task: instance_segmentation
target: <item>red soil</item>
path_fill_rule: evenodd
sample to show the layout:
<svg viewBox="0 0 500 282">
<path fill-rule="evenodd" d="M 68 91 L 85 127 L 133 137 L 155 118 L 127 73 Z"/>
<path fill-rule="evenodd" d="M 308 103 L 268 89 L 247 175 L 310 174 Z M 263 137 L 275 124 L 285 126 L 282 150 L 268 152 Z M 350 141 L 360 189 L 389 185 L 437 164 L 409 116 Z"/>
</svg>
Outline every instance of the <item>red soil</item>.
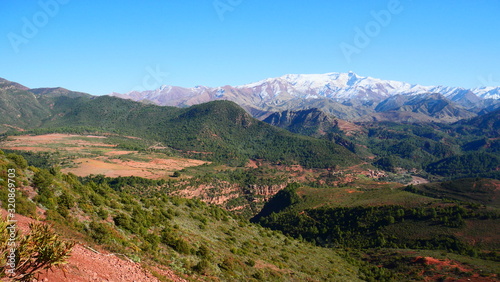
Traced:
<svg viewBox="0 0 500 282">
<path fill-rule="evenodd" d="M 127 281 L 159 281 L 151 272 L 143 268 L 140 263 L 136 263 L 122 256 L 91 249 L 81 244 L 76 244 L 73 248 L 72 252 L 67 264 L 62 267 L 41 273 L 36 281 L 68 281 L 72 282 L 101 281 L 114 281 L 118 282 Z M 24 233 L 28 232 L 30 223 L 36 220 L 17 214 L 14 219 L 17 220 L 17 228 Z M 171 281 L 187 281 L 177 276 L 173 271 L 167 269 L 160 269 L 157 267 L 151 267 L 155 272 Z M 5 217 L 7 213 L 5 209 L 0 209 L 0 215 Z"/>
<path fill-rule="evenodd" d="M 415 258 L 414 262 L 420 263 L 428 265 L 434 266 L 436 270 L 449 269 L 453 269 L 455 268 L 463 272 L 473 272 L 473 269 L 465 266 L 455 261 L 447 259 L 443 260 L 438 259 L 431 257 L 422 257 L 420 256 Z M 463 278 L 447 278 L 443 281 L 466 282 L 464 281 L 487 282 L 498 281 L 496 275 L 489 277 L 481 277 L 479 274 L 475 273 L 470 276 Z M 430 277 L 424 277 L 424 281 L 439 281 L 443 278 L 442 275 L 437 275 Z"/>
<path fill-rule="evenodd" d="M 84 137 L 89 138 L 93 138 L 97 140 L 80 139 L 84 136 L 67 134 L 46 134 L 36 136 L 28 135 L 11 137 L 8 141 L 2 142 L 2 148 L 14 150 L 55 152 L 56 151 L 77 153 L 81 154 L 80 158 L 71 161 L 77 166 L 61 170 L 65 173 L 72 173 L 79 176 L 84 176 L 102 174 L 108 177 L 129 176 L 136 176 L 153 179 L 166 178 L 173 171 L 183 169 L 187 167 L 202 165 L 207 162 L 191 159 L 166 157 L 165 159 L 160 158 L 156 155 L 141 155 L 145 161 L 122 160 L 116 159 L 116 157 L 130 154 L 140 154 L 136 151 L 118 150 L 115 145 L 103 143 L 102 140 L 108 137 L 104 136 L 97 136 L 89 135 Z M 94 149 L 100 151 L 102 155 L 99 157 L 89 156 L 88 149 Z"/>
</svg>

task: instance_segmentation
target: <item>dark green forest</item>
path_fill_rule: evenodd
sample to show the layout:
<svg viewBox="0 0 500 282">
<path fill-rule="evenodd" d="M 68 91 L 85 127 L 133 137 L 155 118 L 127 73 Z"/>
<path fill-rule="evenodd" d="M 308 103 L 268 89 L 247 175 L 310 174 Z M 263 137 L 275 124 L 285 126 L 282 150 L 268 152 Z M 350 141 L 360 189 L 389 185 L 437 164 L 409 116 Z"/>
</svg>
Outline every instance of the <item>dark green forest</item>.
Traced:
<svg viewBox="0 0 500 282">
<path fill-rule="evenodd" d="M 185 108 L 161 107 L 105 96 L 92 98 L 59 96 L 54 98 L 40 98 L 42 103 L 51 103 L 52 114 L 42 121 L 42 125 L 31 129 L 28 133 L 39 134 L 51 132 L 70 133 L 100 132 L 134 136 L 161 143 L 176 151 L 188 156 L 228 164 L 234 166 L 244 166 L 249 159 L 262 159 L 279 164 L 299 164 L 309 168 L 325 168 L 337 165 L 345 166 L 358 163 L 359 159 L 352 153 L 341 146 L 328 141 L 294 134 L 274 127 L 253 118 L 240 107 L 232 102 L 224 101 L 217 101 Z"/>
<path fill-rule="evenodd" d="M 268 202 L 259 214 L 251 220 L 274 230 L 279 230 L 292 237 L 306 240 L 322 246 L 335 248 L 344 247 L 359 249 L 378 248 L 425 249 L 437 249 L 496 261 L 500 261 L 500 256 L 495 251 L 499 246 L 483 246 L 484 249 L 469 244 L 463 240 L 451 234 L 448 230 L 458 229 L 464 226 L 467 220 L 485 221 L 498 220 L 500 215 L 496 210 L 477 204 L 473 204 L 459 201 L 445 201 L 441 205 L 412 208 L 397 205 L 342 207 L 324 207 L 302 210 L 295 207 L 302 200 L 296 193 L 294 188 L 290 186 L 280 192 Z M 414 236 L 408 226 L 423 228 L 430 226 L 435 230 L 440 230 L 432 235 Z M 417 192 L 410 187 L 408 191 Z"/>
</svg>

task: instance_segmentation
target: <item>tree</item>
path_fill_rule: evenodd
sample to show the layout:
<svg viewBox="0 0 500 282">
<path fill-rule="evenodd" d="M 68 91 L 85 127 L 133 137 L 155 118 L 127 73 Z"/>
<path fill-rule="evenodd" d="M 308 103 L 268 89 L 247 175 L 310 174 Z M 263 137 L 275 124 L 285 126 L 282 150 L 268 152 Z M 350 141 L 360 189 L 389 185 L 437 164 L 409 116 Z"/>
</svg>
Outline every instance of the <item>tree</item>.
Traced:
<svg viewBox="0 0 500 282">
<path fill-rule="evenodd" d="M 13 161 L 19 168 L 24 169 L 28 167 L 28 163 L 24 157 L 23 156 L 12 153 L 8 153 L 10 154 L 7 154 L 7 158 Z"/>
</svg>

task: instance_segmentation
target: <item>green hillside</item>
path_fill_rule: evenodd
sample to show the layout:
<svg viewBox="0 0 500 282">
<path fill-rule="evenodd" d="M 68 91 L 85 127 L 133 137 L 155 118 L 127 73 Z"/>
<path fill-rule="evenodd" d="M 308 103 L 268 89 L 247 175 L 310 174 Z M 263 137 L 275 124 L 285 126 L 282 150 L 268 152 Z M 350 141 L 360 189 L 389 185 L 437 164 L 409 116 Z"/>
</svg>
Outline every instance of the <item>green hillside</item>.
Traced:
<svg viewBox="0 0 500 282">
<path fill-rule="evenodd" d="M 417 123 L 401 122 L 360 122 L 343 130 L 336 120 L 317 109 L 311 109 L 294 112 L 287 111 L 270 115 L 265 121 L 293 132 L 328 140 L 340 145 L 381 169 L 395 173 L 405 173 L 422 176 L 433 180 L 469 177 L 485 177 L 498 178 L 500 143 L 498 136 L 500 110 L 467 120 L 463 120 L 453 124 L 416 122 Z M 357 130 L 351 130 L 357 125 Z"/>
<path fill-rule="evenodd" d="M 42 120 L 50 116 L 51 113 L 49 108 L 41 104 L 33 93 L 29 92 L 26 87 L 0 78 L 0 132 L 4 132 L 10 129 L 17 128 L 24 128 L 40 126 Z"/>
<path fill-rule="evenodd" d="M 466 202 L 470 202 L 482 205 L 491 206 L 496 208 L 500 208 L 500 199 L 499 195 L 500 191 L 500 181 L 495 179 L 467 178 L 457 180 L 435 183 L 422 184 L 418 185 L 413 185 L 407 188 L 406 190 L 423 195 L 431 196 L 437 198 L 444 198 L 457 200 Z"/>
<path fill-rule="evenodd" d="M 17 202 L 16 211 L 24 215 L 35 217 L 37 206 L 44 211 L 48 223 L 54 224 L 55 230 L 65 238 L 75 240 L 80 244 L 104 247 L 112 252 L 123 254 L 147 268 L 166 266 L 180 275 L 196 280 L 253 281 L 263 280 L 270 281 L 327 281 L 358 281 L 362 273 L 340 256 L 339 252 L 311 245 L 247 222 L 237 216 L 215 206 L 209 206 L 200 201 L 169 197 L 154 190 L 165 182 L 133 178 L 112 179 L 96 178 L 78 178 L 73 175 L 62 174 L 55 169 L 45 170 L 27 165 L 23 158 L 13 154 L 5 155 L 0 150 L 0 200 L 3 209 L 7 207 L 7 167 L 16 169 L 16 180 L 25 185 L 22 193 L 19 188 L 16 197 Z M 147 191 L 146 187 L 154 188 Z"/>
<path fill-rule="evenodd" d="M 441 124 L 418 125 L 414 124 L 376 123 L 363 125 L 368 129 L 368 134 L 364 137 L 358 137 L 353 141 L 366 145 L 377 158 L 373 164 L 383 169 L 396 172 L 400 169 L 417 172 L 432 179 L 436 177 L 442 178 L 481 177 L 491 177 L 498 178 L 497 168 L 499 167 L 498 158 L 498 151 L 494 149 L 495 141 L 487 137 L 494 135 L 494 130 L 486 128 L 482 129 L 478 128 L 474 131 L 465 131 L 460 124 L 445 125 Z M 485 119 L 485 117 L 479 117 L 478 119 Z M 494 114 L 490 118 L 495 118 Z"/>
<path fill-rule="evenodd" d="M 410 272 L 412 267 L 408 255 L 409 249 L 415 257 L 426 250 L 440 250 L 444 253 L 457 254 L 467 261 L 466 257 L 473 258 L 475 267 L 480 269 L 486 265 L 496 265 L 491 271 L 496 272 L 500 271 L 499 240 L 499 226 L 500 214 L 495 201 L 486 198 L 496 198 L 497 180 L 480 179 L 420 185 L 398 188 L 390 185 L 370 188 L 356 182 L 344 187 L 316 188 L 305 187 L 301 185 L 292 185 L 276 194 L 252 220 L 272 229 L 280 231 L 295 238 L 301 238 L 323 247 L 355 249 L 350 256 L 358 256 L 358 252 L 370 262 L 382 264 L 387 263 L 388 276 L 407 281 L 403 274 Z M 390 264 L 377 254 L 391 252 Z M 396 265 L 405 266 L 406 270 L 399 269 Z M 415 272 L 414 280 L 419 275 Z"/>
<path fill-rule="evenodd" d="M 32 100 L 19 100 L 39 106 L 41 113 L 30 113 L 43 121 L 31 123 L 31 119 L 21 117 L 15 124 L 31 130 L 32 133 L 49 132 L 53 131 L 74 133 L 79 129 L 89 131 L 111 132 L 123 135 L 130 135 L 160 142 L 165 145 L 193 157 L 222 162 L 235 166 L 244 165 L 249 159 L 263 159 L 273 163 L 292 164 L 300 164 L 306 167 L 330 167 L 336 165 L 344 166 L 359 163 L 358 158 L 346 149 L 327 141 L 296 135 L 281 129 L 276 128 L 255 119 L 234 103 L 226 101 L 217 101 L 185 108 L 163 107 L 135 102 L 107 96 L 95 97 L 54 89 L 55 93 L 46 90 L 34 92 L 41 93 L 37 100 L 31 92 L 19 90 L 20 95 L 29 96 Z M 9 123 L 10 119 L 2 118 L 2 123 Z M 17 104 L 12 107 L 23 108 L 25 105 Z"/>
</svg>

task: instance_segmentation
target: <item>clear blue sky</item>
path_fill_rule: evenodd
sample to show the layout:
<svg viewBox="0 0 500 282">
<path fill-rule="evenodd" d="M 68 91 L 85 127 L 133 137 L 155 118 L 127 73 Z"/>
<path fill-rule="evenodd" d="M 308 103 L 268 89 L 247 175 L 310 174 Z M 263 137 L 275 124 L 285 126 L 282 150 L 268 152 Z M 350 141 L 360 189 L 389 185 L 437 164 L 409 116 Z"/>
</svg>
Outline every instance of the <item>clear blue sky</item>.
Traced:
<svg viewBox="0 0 500 282">
<path fill-rule="evenodd" d="M 158 87 L 163 84 L 191 87 L 197 85 L 215 86 L 243 84 L 291 73 L 320 73 L 353 71 L 360 75 L 427 85 L 441 85 L 475 87 L 485 84 L 492 86 L 500 86 L 500 0 L 439 0 L 322 1 L 246 0 L 204 0 L 192 1 L 170 0 L 121 1 L 45 0 L 38 1 L 0 0 L 0 76 L 33 88 L 59 86 L 98 95 L 113 92 L 127 92 L 133 89 Z M 377 23 L 372 13 L 383 10 L 391 16 Z M 355 39 L 358 30 L 368 31 L 369 42 Z M 356 52 L 346 57 L 340 46 L 356 47 Z M 155 78 L 149 74 L 153 69 L 160 72 Z M 40 3 L 51 4 L 45 8 Z"/>
</svg>

